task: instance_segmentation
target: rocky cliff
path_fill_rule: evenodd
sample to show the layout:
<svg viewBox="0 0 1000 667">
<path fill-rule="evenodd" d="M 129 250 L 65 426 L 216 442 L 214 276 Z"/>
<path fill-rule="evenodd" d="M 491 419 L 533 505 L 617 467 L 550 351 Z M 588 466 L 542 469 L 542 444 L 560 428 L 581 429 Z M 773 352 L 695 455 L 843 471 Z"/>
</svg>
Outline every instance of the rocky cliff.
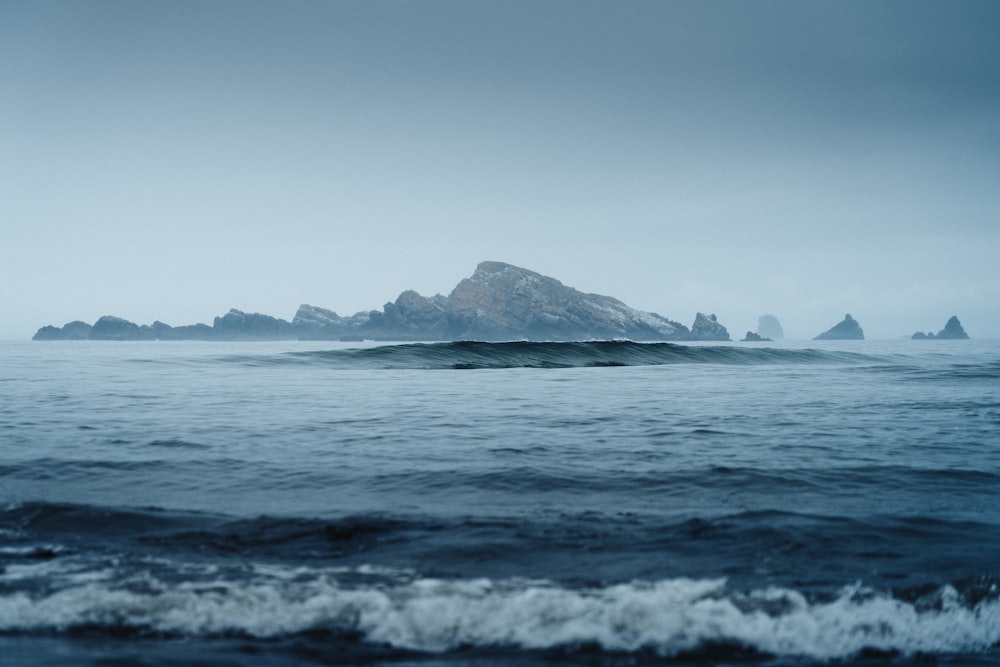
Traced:
<svg viewBox="0 0 1000 667">
<path fill-rule="evenodd" d="M 425 297 L 409 289 L 382 308 L 345 317 L 332 310 L 302 304 L 291 322 L 266 315 L 235 310 L 215 319 L 212 326 L 200 324 L 174 328 L 161 322 L 141 326 L 113 316 L 104 316 L 92 326 L 76 321 L 62 328 L 44 327 L 35 334 L 35 340 L 97 339 L 106 340 L 271 340 L 296 339 L 347 340 L 371 339 L 376 340 L 576 340 L 621 338 L 641 341 L 730 340 L 728 332 L 713 315 L 698 314 L 692 329 L 657 314 L 636 310 L 611 297 L 581 292 L 554 279 L 507 263 L 481 262 L 472 275 L 459 283 L 448 296 Z"/>
</svg>

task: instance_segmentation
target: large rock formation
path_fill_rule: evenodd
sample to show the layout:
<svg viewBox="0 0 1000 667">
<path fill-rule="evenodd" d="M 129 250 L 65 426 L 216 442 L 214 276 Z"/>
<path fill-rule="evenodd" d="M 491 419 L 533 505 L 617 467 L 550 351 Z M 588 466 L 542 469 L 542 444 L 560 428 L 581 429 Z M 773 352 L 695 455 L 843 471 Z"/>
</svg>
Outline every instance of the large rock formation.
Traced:
<svg viewBox="0 0 1000 667">
<path fill-rule="evenodd" d="M 775 340 L 779 340 L 784 338 L 783 330 L 779 321 L 775 316 L 768 314 L 764 314 L 759 317 L 757 333 L 760 337 Z"/>
<path fill-rule="evenodd" d="M 921 332 L 914 333 L 911 339 L 949 339 L 953 340 L 968 339 L 969 337 L 956 316 L 951 316 L 947 322 L 944 328 L 936 334 L 929 332 L 925 334 Z"/>
<path fill-rule="evenodd" d="M 331 310 L 302 304 L 291 322 L 258 313 L 248 313 L 234 309 L 215 319 L 212 326 L 200 324 L 174 328 L 161 322 L 140 326 L 117 317 L 104 316 L 91 328 L 83 322 L 71 323 L 62 328 L 44 327 L 33 337 L 38 340 L 92 339 L 115 340 L 266 340 L 299 339 L 345 340 L 513 340 L 569 340 L 623 338 L 642 341 L 659 340 L 673 341 L 696 340 L 729 341 L 729 333 L 714 317 L 698 313 L 692 330 L 657 314 L 636 310 L 609 296 L 584 293 L 538 273 L 500 262 L 481 262 L 471 277 L 462 280 L 448 296 L 424 297 L 411 290 L 404 291 L 394 302 L 386 303 L 381 311 L 374 310 L 344 317 Z"/>
<path fill-rule="evenodd" d="M 718 322 L 715 314 L 708 315 L 698 312 L 691 329 L 690 340 L 715 341 L 727 341 L 731 340 L 728 332 L 726 328 Z"/>
<path fill-rule="evenodd" d="M 864 340 L 863 330 L 857 321 L 848 313 L 842 321 L 830 329 L 814 338 L 814 340 Z"/>
<path fill-rule="evenodd" d="M 686 327 L 654 313 L 638 311 L 611 297 L 582 293 L 549 277 L 501 262 L 482 262 L 470 278 L 462 280 L 445 300 L 444 305 L 450 317 L 448 338 L 493 340 L 504 339 L 569 340 L 601 338 L 629 338 L 635 340 L 685 340 L 691 335 Z"/>
</svg>

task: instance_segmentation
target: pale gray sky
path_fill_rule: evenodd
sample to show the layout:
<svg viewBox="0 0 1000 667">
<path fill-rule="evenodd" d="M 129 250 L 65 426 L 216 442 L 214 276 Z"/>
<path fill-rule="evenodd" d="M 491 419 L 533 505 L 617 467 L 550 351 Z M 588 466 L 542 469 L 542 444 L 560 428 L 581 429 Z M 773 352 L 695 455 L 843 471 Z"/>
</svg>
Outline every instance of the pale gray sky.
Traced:
<svg viewBox="0 0 1000 667">
<path fill-rule="evenodd" d="M 444 294 L 486 258 L 516 264 L 691 325 L 696 311 L 714 312 L 737 338 L 767 312 L 777 315 L 791 337 L 813 337 L 850 311 L 872 338 L 939 329 L 956 313 L 973 337 L 1000 337 L 1000 3 L 992 1 L 680 2 L 497 1 L 91 1 L 7 0 L 0 10 L 0 338 L 29 338 L 39 326 L 113 314 L 141 323 L 209 323 L 232 307 L 289 318 L 303 302 L 347 313 L 381 307 L 405 289 Z"/>
</svg>

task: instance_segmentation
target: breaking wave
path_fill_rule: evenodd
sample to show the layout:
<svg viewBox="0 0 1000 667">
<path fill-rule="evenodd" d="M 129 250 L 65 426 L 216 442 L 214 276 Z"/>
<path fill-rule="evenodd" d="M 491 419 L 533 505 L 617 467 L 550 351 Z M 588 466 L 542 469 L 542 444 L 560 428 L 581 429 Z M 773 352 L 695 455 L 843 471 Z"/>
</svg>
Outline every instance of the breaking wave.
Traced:
<svg viewBox="0 0 1000 667">
<path fill-rule="evenodd" d="M 794 590 L 775 587 L 744 592 L 730 590 L 724 580 L 675 579 L 628 583 L 596 588 L 570 589 L 547 581 L 519 580 L 407 578 L 406 574 L 363 568 L 348 571 L 257 567 L 246 580 L 233 581 L 207 570 L 195 580 L 169 586 L 158 579 L 153 568 L 120 582 L 113 571 L 91 572 L 72 585 L 37 595 L 18 593 L 0 595 L 0 632 L 64 632 L 82 628 L 158 636 L 274 638 L 321 631 L 404 650 L 442 652 L 471 647 L 537 650 L 588 645 L 615 652 L 653 651 L 666 657 L 722 644 L 765 654 L 829 660 L 849 658 L 865 651 L 942 654 L 988 652 L 1000 642 L 1000 604 L 996 588 L 974 601 L 946 585 L 915 600 L 905 600 L 858 585 L 847 587 L 826 600 L 811 600 Z"/>
</svg>

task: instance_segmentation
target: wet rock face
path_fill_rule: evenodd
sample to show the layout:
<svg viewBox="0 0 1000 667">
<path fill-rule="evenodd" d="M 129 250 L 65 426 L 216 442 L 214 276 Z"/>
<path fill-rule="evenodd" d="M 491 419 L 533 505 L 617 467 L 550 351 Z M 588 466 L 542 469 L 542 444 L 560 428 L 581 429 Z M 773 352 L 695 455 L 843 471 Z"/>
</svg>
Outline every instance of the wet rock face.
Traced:
<svg viewBox="0 0 1000 667">
<path fill-rule="evenodd" d="M 814 340 L 863 340 L 864 336 L 863 331 L 859 323 L 848 313 L 842 321 L 830 329 L 815 337 Z"/>
</svg>

